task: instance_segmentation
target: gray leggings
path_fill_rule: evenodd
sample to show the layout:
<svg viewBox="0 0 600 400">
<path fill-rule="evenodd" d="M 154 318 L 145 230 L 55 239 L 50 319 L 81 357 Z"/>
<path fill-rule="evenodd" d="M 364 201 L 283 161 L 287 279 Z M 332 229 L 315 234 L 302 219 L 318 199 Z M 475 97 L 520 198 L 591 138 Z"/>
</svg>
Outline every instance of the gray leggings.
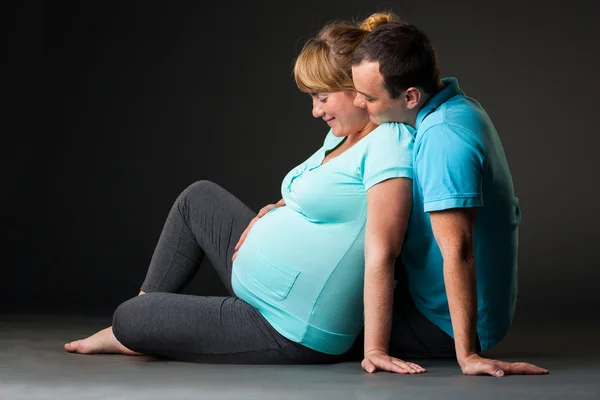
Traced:
<svg viewBox="0 0 600 400">
<path fill-rule="evenodd" d="M 231 287 L 232 259 L 235 245 L 250 222 L 257 215 L 230 193 L 212 182 L 199 181 L 186 188 L 175 202 L 168 216 L 149 266 L 146 278 L 141 288 L 146 294 L 135 297 L 121 304 L 116 310 L 113 317 L 113 331 L 116 337 L 125 347 L 141 353 L 187 361 L 218 363 L 274 364 L 298 364 L 329 363 L 343 360 L 339 357 L 315 351 L 285 338 L 274 329 L 255 308 L 235 296 Z M 230 297 L 208 297 L 178 294 L 195 275 L 205 255 L 213 266 L 230 294 Z"/>
</svg>

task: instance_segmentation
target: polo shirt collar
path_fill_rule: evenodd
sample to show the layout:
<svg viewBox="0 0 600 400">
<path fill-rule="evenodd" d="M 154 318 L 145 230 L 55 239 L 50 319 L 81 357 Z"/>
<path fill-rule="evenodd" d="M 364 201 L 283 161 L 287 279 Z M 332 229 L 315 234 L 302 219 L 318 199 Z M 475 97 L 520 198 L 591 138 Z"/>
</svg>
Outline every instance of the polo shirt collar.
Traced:
<svg viewBox="0 0 600 400">
<path fill-rule="evenodd" d="M 442 78 L 443 88 L 428 100 L 422 107 L 417 116 L 415 129 L 418 129 L 423 120 L 431 113 L 437 109 L 440 105 L 457 95 L 464 95 L 458 84 L 458 80 L 454 77 Z"/>
</svg>

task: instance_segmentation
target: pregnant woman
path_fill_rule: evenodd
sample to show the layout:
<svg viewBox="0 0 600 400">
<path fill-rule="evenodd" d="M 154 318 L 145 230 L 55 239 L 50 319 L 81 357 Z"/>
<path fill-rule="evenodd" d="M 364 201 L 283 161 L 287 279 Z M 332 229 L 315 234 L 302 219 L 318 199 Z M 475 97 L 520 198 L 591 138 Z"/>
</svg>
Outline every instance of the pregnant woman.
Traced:
<svg viewBox="0 0 600 400">
<path fill-rule="evenodd" d="M 65 344 L 66 351 L 85 354 L 98 353 L 145 354 L 187 361 L 222 363 L 241 363 L 296 364 L 337 362 L 349 350 L 364 326 L 364 369 L 370 372 L 380 369 L 401 373 L 424 373 L 420 366 L 387 355 L 391 322 L 394 261 L 399 254 L 411 205 L 411 129 L 402 124 L 389 123 L 379 126 L 372 123 L 366 110 L 354 106 L 355 93 L 351 77 L 351 54 L 367 33 L 379 24 L 389 21 L 385 14 L 374 14 L 358 26 L 342 23 L 329 24 L 306 43 L 295 64 L 294 75 L 299 89 L 311 96 L 313 117 L 323 119 L 330 129 L 321 148 L 285 176 L 281 186 L 282 200 L 265 207 L 257 214 L 217 184 L 206 181 L 196 182 L 183 191 L 174 203 L 162 231 L 139 295 L 121 304 L 114 313 L 113 325 L 85 339 Z M 208 257 L 229 292 L 228 297 L 205 297 L 178 293 L 195 275 L 204 256 Z"/>
</svg>

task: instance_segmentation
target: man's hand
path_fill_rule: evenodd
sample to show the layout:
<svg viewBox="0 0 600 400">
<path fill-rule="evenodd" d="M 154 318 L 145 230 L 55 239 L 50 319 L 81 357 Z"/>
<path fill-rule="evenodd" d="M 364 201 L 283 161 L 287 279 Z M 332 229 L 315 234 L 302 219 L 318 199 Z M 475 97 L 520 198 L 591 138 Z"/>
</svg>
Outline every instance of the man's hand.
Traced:
<svg viewBox="0 0 600 400">
<path fill-rule="evenodd" d="M 468 375 L 489 375 L 499 377 L 506 375 L 537 375 L 548 374 L 549 371 L 531 364 L 523 362 L 512 363 L 484 358 L 476 354 L 472 354 L 463 360 L 459 361 L 463 374 Z"/>
<path fill-rule="evenodd" d="M 382 351 L 370 351 L 365 356 L 361 364 L 362 368 L 369 373 L 373 373 L 379 370 L 398 373 L 399 374 L 420 374 L 426 372 L 425 369 L 416 364 L 404 361 L 390 356 L 386 353 Z"/>
<path fill-rule="evenodd" d="M 242 234 L 239 240 L 234 249 L 234 253 L 232 257 L 232 262 L 236 259 L 237 253 L 239 249 L 243 243 L 253 225 L 262 217 L 266 214 L 273 209 L 284 206 L 286 204 L 277 203 L 275 204 L 270 204 L 262 208 L 259 212 L 256 217 L 251 220 L 248 226 Z"/>
</svg>

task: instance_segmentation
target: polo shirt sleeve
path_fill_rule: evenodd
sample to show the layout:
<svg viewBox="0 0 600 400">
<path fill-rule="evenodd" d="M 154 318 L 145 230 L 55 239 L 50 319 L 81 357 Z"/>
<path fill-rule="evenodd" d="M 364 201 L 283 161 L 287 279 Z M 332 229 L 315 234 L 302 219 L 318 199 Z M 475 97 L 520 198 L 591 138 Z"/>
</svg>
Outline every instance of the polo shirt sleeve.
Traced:
<svg viewBox="0 0 600 400">
<path fill-rule="evenodd" d="M 423 195 L 424 207 L 425 212 L 437 211 L 454 208 L 483 207 L 482 184 L 483 171 L 486 160 L 484 146 L 480 139 L 472 132 L 462 127 L 446 124 L 440 124 L 431 127 L 421 136 L 422 138 L 416 148 L 415 161 L 415 169 Z"/>
<path fill-rule="evenodd" d="M 376 184 L 388 179 L 402 177 L 412 179 L 413 174 L 412 161 L 412 156 L 413 140 L 412 129 L 403 124 L 397 123 L 385 123 L 378 127 L 375 131 L 370 134 L 373 136 L 361 157 L 358 168 L 366 191 Z"/>
</svg>

